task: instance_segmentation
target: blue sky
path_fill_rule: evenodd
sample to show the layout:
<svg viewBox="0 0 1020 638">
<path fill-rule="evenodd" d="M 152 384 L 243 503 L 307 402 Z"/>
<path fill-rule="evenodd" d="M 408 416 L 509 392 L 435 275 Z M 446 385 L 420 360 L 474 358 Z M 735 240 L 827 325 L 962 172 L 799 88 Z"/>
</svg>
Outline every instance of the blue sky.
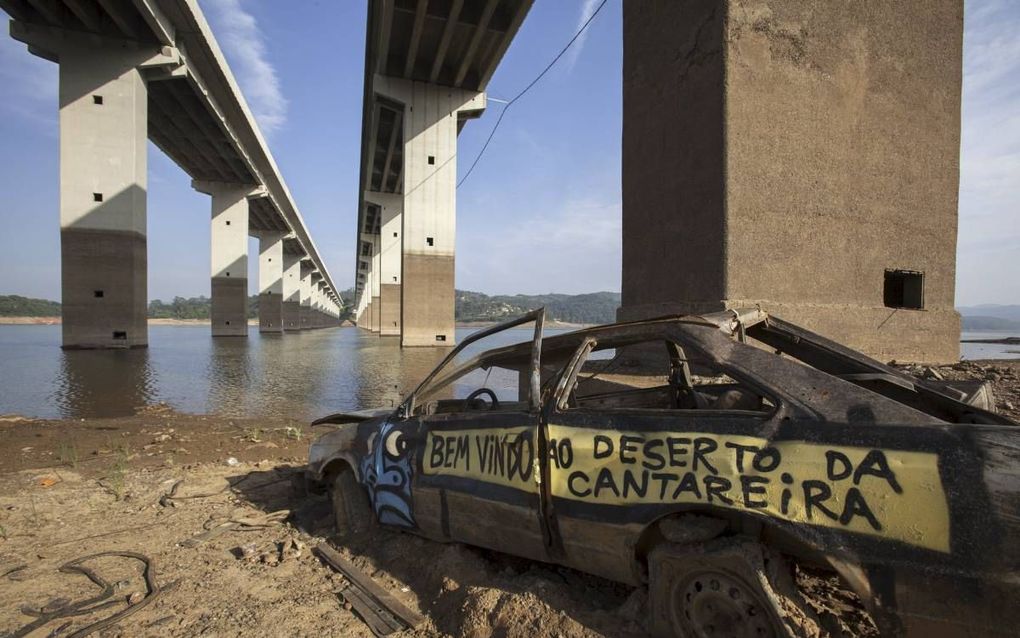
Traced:
<svg viewBox="0 0 1020 638">
<path fill-rule="evenodd" d="M 611 0 L 579 43 L 506 117 L 481 163 L 458 192 L 457 287 L 492 293 L 587 292 L 620 288 L 620 219 L 621 43 L 620 0 Z M 284 3 L 273 0 L 199 0 L 209 20 L 337 285 L 345 289 L 352 282 L 363 71 L 365 3 L 361 0 Z M 957 304 L 1020 303 L 1020 210 L 1020 3 L 1009 0 L 972 0 L 966 4 L 964 105 Z M 0 80 L 6 91 L 0 103 L 0 186 L 4 194 L 0 208 L 0 291 L 59 300 L 57 66 L 32 56 L 6 34 L 0 36 Z M 209 294 L 209 198 L 191 190 L 188 177 L 150 144 L 149 157 L 149 298 Z M 538 0 L 489 86 L 489 96 L 507 99 L 525 86 L 569 38 L 598 2 L 594 0 Z M 493 102 L 484 117 L 467 125 L 459 141 L 459 168 L 463 176 L 502 107 Z"/>
</svg>

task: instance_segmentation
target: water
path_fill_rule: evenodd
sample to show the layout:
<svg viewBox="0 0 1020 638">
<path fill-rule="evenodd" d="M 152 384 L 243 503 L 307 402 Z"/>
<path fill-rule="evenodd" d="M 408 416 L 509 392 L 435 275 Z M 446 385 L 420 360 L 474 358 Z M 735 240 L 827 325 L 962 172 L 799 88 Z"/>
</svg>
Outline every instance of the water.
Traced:
<svg viewBox="0 0 1020 638">
<path fill-rule="evenodd" d="M 163 402 L 182 412 L 235 416 L 286 416 L 308 420 L 339 411 L 396 405 L 449 351 L 444 349 L 400 349 L 395 338 L 376 338 L 356 328 L 318 330 L 280 336 L 262 336 L 255 331 L 247 338 L 211 338 L 208 325 L 182 326 L 149 326 L 150 348 L 129 350 L 62 351 L 60 326 L 28 325 L 4 325 L 0 327 L 0 414 L 18 414 L 47 418 L 86 418 L 127 416 L 146 405 Z M 960 344 L 963 358 L 1020 358 L 1020 347 L 992 344 Z M 526 328 L 498 334 L 484 341 L 487 348 L 527 340 L 531 334 Z M 965 333 L 963 338 L 1002 338 L 1009 333 Z M 462 340 L 475 329 L 457 329 L 457 340 Z M 564 331 L 547 330 L 546 335 Z"/>
<path fill-rule="evenodd" d="M 398 339 L 374 337 L 356 328 L 325 329 L 284 335 L 260 335 L 255 328 L 248 338 L 211 338 L 208 325 L 150 325 L 148 349 L 62 351 L 60 325 L 1 325 L 0 330 L 0 414 L 18 414 L 46 418 L 89 418 L 126 416 L 147 405 L 163 402 L 182 412 L 239 417 L 284 416 L 310 420 L 333 412 L 396 405 L 446 356 L 450 349 L 420 348 L 400 349 Z M 485 340 L 493 347 L 527 340 L 532 332 L 514 329 Z M 476 329 L 457 329 L 458 342 Z M 546 335 L 563 331 L 547 330 Z"/>
<path fill-rule="evenodd" d="M 969 360 L 984 359 L 1020 359 L 1020 345 L 961 343 L 961 358 Z M 970 332 L 964 331 L 961 339 L 1003 339 L 1009 337 L 1020 337 L 1020 333 L 1016 331 L 992 331 Z"/>
</svg>

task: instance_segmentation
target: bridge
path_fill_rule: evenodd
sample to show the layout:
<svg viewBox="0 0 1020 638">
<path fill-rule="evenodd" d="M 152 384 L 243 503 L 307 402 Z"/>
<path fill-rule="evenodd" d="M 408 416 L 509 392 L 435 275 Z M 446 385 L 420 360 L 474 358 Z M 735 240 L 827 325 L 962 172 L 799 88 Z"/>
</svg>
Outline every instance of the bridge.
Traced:
<svg viewBox="0 0 1020 638">
<path fill-rule="evenodd" d="M 354 306 L 357 325 L 380 335 L 400 336 L 402 346 L 448 346 L 454 343 L 454 285 L 457 135 L 468 120 L 479 117 L 486 107 L 486 86 L 531 7 L 533 0 L 369 0 L 358 213 Z"/>
<path fill-rule="evenodd" d="M 146 139 L 150 139 L 191 177 L 194 188 L 211 196 L 211 315 L 213 336 L 247 336 L 248 236 L 259 238 L 259 330 L 270 333 L 336 325 L 343 302 L 196 0 L 0 0 L 0 6 L 11 18 L 10 33 L 36 55 L 59 64 L 60 185 L 63 339 L 64 348 L 138 347 L 147 345 Z"/>
</svg>

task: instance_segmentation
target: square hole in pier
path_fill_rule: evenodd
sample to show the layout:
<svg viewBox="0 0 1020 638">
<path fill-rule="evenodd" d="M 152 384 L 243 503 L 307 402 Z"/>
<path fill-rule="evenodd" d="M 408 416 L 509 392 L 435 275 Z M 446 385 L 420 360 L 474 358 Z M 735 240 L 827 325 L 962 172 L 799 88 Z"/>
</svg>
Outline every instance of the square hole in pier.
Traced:
<svg viewBox="0 0 1020 638">
<path fill-rule="evenodd" d="M 924 277 L 923 272 L 905 270 L 886 270 L 884 280 L 884 306 L 892 308 L 915 309 L 924 309 L 923 283 Z"/>
<path fill-rule="evenodd" d="M 102 290 L 94 290 L 94 297 L 97 298 L 103 298 L 104 296 L 104 291 Z"/>
<path fill-rule="evenodd" d="M 231 225 L 231 224 L 230 220 L 228 220 L 224 223 L 228 226 Z"/>
<path fill-rule="evenodd" d="M 434 165 L 435 163 L 435 157 L 431 155 L 429 156 L 428 157 L 428 164 L 430 165 Z"/>
<path fill-rule="evenodd" d="M 101 193 L 93 193 L 93 200 L 96 202 L 102 202 L 103 200 L 103 194 Z"/>
<path fill-rule="evenodd" d="M 426 239 L 428 247 L 429 246 L 434 246 L 434 238 L 432 237 L 427 237 Z"/>
<path fill-rule="evenodd" d="M 101 95 L 94 95 L 92 96 L 93 100 L 94 105 L 102 105 L 103 103 L 103 96 Z"/>
<path fill-rule="evenodd" d="M 113 331 L 113 340 L 127 340 L 127 331 Z"/>
<path fill-rule="evenodd" d="M 228 270 L 225 274 L 226 277 L 230 277 L 230 273 Z"/>
<path fill-rule="evenodd" d="M 435 340 L 438 342 L 445 342 L 446 340 L 446 336 L 445 334 L 435 335 Z"/>
<path fill-rule="evenodd" d="M 398 237 L 398 233 L 396 232 L 394 232 L 393 235 L 394 238 Z"/>
<path fill-rule="evenodd" d="M 230 325 L 230 321 L 228 320 L 227 319 L 224 323 L 229 326 Z"/>
</svg>

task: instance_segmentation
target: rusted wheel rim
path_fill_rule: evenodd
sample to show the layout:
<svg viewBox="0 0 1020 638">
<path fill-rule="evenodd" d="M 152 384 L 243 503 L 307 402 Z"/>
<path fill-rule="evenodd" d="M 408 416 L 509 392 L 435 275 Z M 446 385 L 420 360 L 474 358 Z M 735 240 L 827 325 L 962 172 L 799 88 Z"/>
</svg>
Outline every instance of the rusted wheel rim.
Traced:
<svg viewBox="0 0 1020 638">
<path fill-rule="evenodd" d="M 701 638 L 778 638 L 773 617 L 760 592 L 737 576 L 724 571 L 706 569 L 688 574 L 674 589 L 674 627 L 682 628 L 681 636 Z"/>
</svg>

